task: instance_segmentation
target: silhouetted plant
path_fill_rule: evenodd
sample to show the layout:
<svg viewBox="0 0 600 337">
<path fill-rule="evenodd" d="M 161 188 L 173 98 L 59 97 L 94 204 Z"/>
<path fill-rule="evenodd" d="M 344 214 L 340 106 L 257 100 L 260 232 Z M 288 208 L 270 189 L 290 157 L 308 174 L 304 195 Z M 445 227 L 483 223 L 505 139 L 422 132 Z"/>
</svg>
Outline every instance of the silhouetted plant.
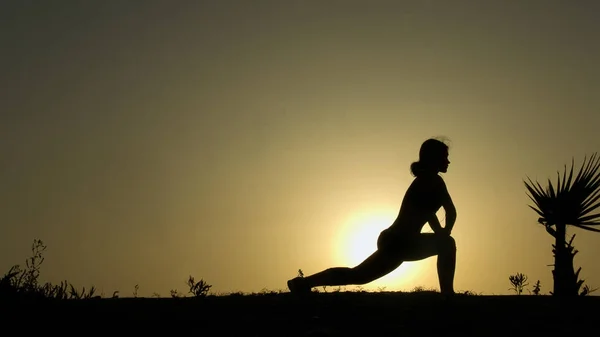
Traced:
<svg viewBox="0 0 600 337">
<path fill-rule="evenodd" d="M 187 284 L 189 287 L 189 293 L 190 293 L 196 297 L 203 297 L 207 296 L 209 291 L 212 286 L 207 283 L 202 279 L 195 283 L 195 279 L 190 274 Z"/>
<path fill-rule="evenodd" d="M 26 269 L 22 269 L 19 265 L 13 265 L 0 281 L 1 288 L 7 291 L 10 289 L 13 291 L 18 291 L 22 293 L 35 293 L 38 289 L 38 280 L 41 265 L 44 261 L 43 253 L 46 247 L 42 241 L 35 238 L 31 248 L 32 256 L 26 260 Z"/>
<path fill-rule="evenodd" d="M 69 296 L 70 299 L 88 299 L 93 298 L 96 290 L 94 286 L 92 286 L 86 293 L 86 290 L 84 286 L 81 291 L 82 292 L 78 291 L 71 283 L 70 287 Z"/>
<path fill-rule="evenodd" d="M 254 295 L 267 296 L 271 296 L 278 295 L 285 292 L 282 290 L 271 290 L 266 288 L 262 288 L 259 293 L 253 293 Z"/>
<path fill-rule="evenodd" d="M 532 291 L 533 294 L 535 295 L 539 295 L 541 290 L 541 285 L 540 280 L 536 280 L 538 281 L 536 282 Z"/>
<path fill-rule="evenodd" d="M 35 238 L 31 248 L 32 256 L 26 260 L 26 269 L 21 269 L 20 265 L 14 265 L 9 270 L 0 280 L 0 296 L 5 297 L 47 297 L 44 295 L 53 294 L 57 296 L 64 296 L 66 286 L 57 287 L 49 284 L 39 286 L 38 281 L 41 265 L 44 261 L 43 253 L 46 247 L 42 241 Z"/>
<path fill-rule="evenodd" d="M 12 293 L 16 292 L 17 287 L 16 284 L 16 279 L 17 275 L 21 272 L 19 266 L 12 266 L 9 270 L 0 280 L 0 295 L 7 296 Z"/>
<path fill-rule="evenodd" d="M 481 295 L 479 292 L 479 294 L 475 292 L 468 290 L 460 292 L 460 294 L 468 296 L 476 296 Z"/>
<path fill-rule="evenodd" d="M 41 240 L 35 239 L 33 243 L 31 248 L 32 256 L 26 260 L 26 268 L 25 272 L 21 275 L 23 283 L 23 286 L 32 290 L 37 288 L 38 284 L 38 278 L 40 274 L 40 269 L 41 265 L 44 261 L 43 253 L 47 247 Z"/>
<path fill-rule="evenodd" d="M 432 292 L 436 292 L 438 291 L 434 288 L 427 288 L 423 286 L 416 286 L 410 291 L 414 293 Z"/>
<path fill-rule="evenodd" d="M 509 276 L 509 280 L 512 286 L 509 290 L 514 290 L 517 295 L 520 295 L 528 284 L 527 282 L 528 278 L 525 274 L 521 273 L 517 273 L 517 274 Z"/>
<path fill-rule="evenodd" d="M 62 299 L 67 299 L 71 297 L 69 290 L 69 283 L 66 281 L 61 281 L 61 283 L 56 285 L 52 285 L 52 284 L 48 282 L 44 284 L 44 285 L 40 287 L 40 292 L 43 296 L 47 298 Z"/>
<path fill-rule="evenodd" d="M 44 260 L 43 254 L 47 247 L 42 240 L 34 239 L 31 249 L 32 255 L 26 261 L 26 268 L 22 270 L 19 265 L 12 266 L 9 270 L 0 280 L 0 297 L 7 298 L 35 298 L 72 299 L 83 299 L 96 298 L 99 296 L 94 296 L 96 289 L 92 286 L 88 291 L 84 288 L 80 291 L 66 281 L 62 281 L 58 284 L 54 285 L 49 282 L 42 284 L 39 283 L 40 270 Z"/>
<path fill-rule="evenodd" d="M 589 285 L 584 285 L 584 286 L 581 293 L 579 294 L 582 296 L 586 296 L 599 289 L 597 288 L 592 289 Z"/>
<path fill-rule="evenodd" d="M 540 217 L 537 222 L 544 225 L 547 232 L 555 238 L 554 251 L 554 268 L 553 272 L 554 284 L 554 291 L 550 293 L 557 296 L 577 296 L 581 285 L 573 266 L 573 246 L 566 243 L 566 226 L 570 225 L 587 231 L 600 232 L 600 230 L 591 226 L 600 225 L 600 213 L 593 213 L 600 205 L 600 159 L 594 153 L 586 164 L 586 157 L 577 175 L 573 180 L 573 173 L 574 159 L 568 177 L 566 165 L 562 179 L 559 171 L 556 189 L 548 179 L 548 186 L 544 189 L 538 182 L 534 183 L 528 178 L 528 182 L 524 181 L 530 199 L 535 203 L 535 207 L 529 205 Z"/>
<path fill-rule="evenodd" d="M 136 284 L 134 287 L 133 296 L 135 298 L 139 297 L 138 296 L 139 286 L 139 284 Z"/>
<path fill-rule="evenodd" d="M 570 290 L 577 294 L 578 294 L 585 280 L 579 280 L 579 275 L 581 271 L 581 267 L 580 266 L 576 272 L 573 266 L 574 262 L 574 258 L 578 251 L 573 247 L 572 243 L 575 237 L 575 233 L 566 245 L 566 249 L 564 250 L 564 254 L 563 259 L 566 265 L 570 267 L 569 272 Z M 553 249 L 552 251 L 556 261 L 557 248 L 555 244 L 552 245 Z M 554 292 L 549 292 L 552 294 Z"/>
</svg>

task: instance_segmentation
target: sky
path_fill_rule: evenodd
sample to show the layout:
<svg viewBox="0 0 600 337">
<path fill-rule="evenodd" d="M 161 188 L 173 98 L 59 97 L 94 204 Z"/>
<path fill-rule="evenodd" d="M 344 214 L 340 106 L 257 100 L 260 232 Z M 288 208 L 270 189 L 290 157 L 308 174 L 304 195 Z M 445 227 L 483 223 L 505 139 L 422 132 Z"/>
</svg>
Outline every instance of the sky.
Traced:
<svg viewBox="0 0 600 337">
<path fill-rule="evenodd" d="M 449 139 L 451 165 L 443 176 L 459 214 L 453 232 L 458 248 L 455 289 L 486 294 L 511 294 L 509 276 L 518 272 L 528 275 L 531 285 L 540 279 L 543 294 L 552 290 L 552 237 L 538 224 L 523 182 L 528 176 L 545 184 L 574 159 L 576 170 L 584 159 L 600 149 L 600 63 L 600 3 L 592 1 L 416 1 L 342 0 L 270 1 L 44 1 L 0 0 L 0 154 L 0 274 L 15 264 L 24 265 L 34 239 L 41 239 L 47 246 L 40 280 L 54 283 L 66 280 L 81 288 L 93 285 L 108 296 L 117 290 L 125 297 L 139 284 L 139 296 L 167 296 L 172 288 L 185 294 L 187 277 L 206 280 L 214 293 L 286 290 L 286 281 L 302 271 L 306 276 L 333 266 L 355 266 L 375 250 L 378 233 L 392 224 L 412 177 L 409 170 L 424 139 L 441 136 Z M 434 257 L 406 264 L 362 289 L 397 291 L 419 287 L 439 289 Z M 570 229 L 578 252 L 574 263 L 591 287 L 600 287 L 600 234 Z"/>
</svg>

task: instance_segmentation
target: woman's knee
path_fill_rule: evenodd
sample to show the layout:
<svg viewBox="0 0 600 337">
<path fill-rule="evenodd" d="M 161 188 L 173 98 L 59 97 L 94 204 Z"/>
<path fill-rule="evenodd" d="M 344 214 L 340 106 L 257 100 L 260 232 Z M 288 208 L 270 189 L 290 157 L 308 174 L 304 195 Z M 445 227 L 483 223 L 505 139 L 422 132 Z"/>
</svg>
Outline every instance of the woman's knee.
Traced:
<svg viewBox="0 0 600 337">
<path fill-rule="evenodd" d="M 439 243 L 440 245 L 440 250 L 444 252 L 454 252 L 457 250 L 456 243 L 455 239 L 451 236 L 444 236 L 446 237 L 442 237 Z"/>
</svg>

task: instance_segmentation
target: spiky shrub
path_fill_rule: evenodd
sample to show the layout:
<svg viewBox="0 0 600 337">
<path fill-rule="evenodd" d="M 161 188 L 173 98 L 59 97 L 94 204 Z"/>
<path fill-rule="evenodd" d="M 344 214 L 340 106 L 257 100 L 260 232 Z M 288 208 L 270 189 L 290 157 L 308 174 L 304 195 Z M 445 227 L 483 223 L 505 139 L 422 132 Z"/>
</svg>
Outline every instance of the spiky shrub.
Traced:
<svg viewBox="0 0 600 337">
<path fill-rule="evenodd" d="M 31 248 L 32 256 L 26 260 L 26 268 L 22 269 L 20 265 L 14 265 L 0 280 L 0 294 L 4 297 L 12 297 L 16 296 L 23 297 L 43 297 L 45 290 L 53 290 L 47 285 L 40 286 L 38 280 L 41 266 L 44 261 L 43 252 L 45 251 L 46 247 L 42 241 L 38 239 L 35 239 Z"/>
<path fill-rule="evenodd" d="M 511 288 L 509 288 L 509 290 L 513 290 L 518 295 L 520 295 L 529 284 L 527 282 L 528 278 L 525 274 L 521 273 L 517 273 L 517 274 L 509 276 L 509 280 L 511 284 Z"/>
<path fill-rule="evenodd" d="M 555 242 L 553 246 L 554 258 L 554 265 L 553 276 L 554 280 L 553 295 L 558 296 L 576 296 L 581 285 L 573 266 L 573 257 L 576 253 L 571 245 L 572 240 L 567 244 L 566 237 L 566 226 L 573 226 L 587 231 L 600 232 L 595 226 L 600 225 L 600 215 L 596 211 L 600 205 L 600 159 L 594 153 L 587 162 L 585 157 L 583 163 L 576 177 L 573 180 L 574 159 L 568 174 L 566 164 L 562 179 L 559 171 L 556 188 L 548 178 L 548 186 L 544 189 L 539 182 L 534 182 L 529 178 L 524 182 L 527 189 L 529 198 L 534 202 L 535 206 L 529 205 L 539 216 L 538 223 L 544 225 L 547 232 L 555 238 Z"/>
<path fill-rule="evenodd" d="M 196 282 L 193 276 L 190 275 L 188 279 L 187 284 L 189 288 L 189 293 L 193 295 L 195 297 L 205 297 L 208 295 L 209 291 L 212 286 L 202 279 Z"/>
<path fill-rule="evenodd" d="M 541 291 L 541 285 L 540 280 L 537 280 L 532 291 L 533 294 L 535 295 L 539 295 Z"/>
<path fill-rule="evenodd" d="M 77 290 L 74 286 L 66 281 L 62 281 L 58 284 L 53 284 L 49 282 L 41 283 L 39 281 L 41 267 L 44 261 L 43 255 L 47 247 L 41 239 L 34 239 L 31 249 L 32 255 L 26 261 L 24 269 L 19 265 L 15 265 L 9 269 L 9 271 L 0 278 L 0 301 L 7 299 L 87 299 L 95 297 L 96 290 L 93 286 L 86 291 L 85 286 L 81 291 Z"/>
</svg>

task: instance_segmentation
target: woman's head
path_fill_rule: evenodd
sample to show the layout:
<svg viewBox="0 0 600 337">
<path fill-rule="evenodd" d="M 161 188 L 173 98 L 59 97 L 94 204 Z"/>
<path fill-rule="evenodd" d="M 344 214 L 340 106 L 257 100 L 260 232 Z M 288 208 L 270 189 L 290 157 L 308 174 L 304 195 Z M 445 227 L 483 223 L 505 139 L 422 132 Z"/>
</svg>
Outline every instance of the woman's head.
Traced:
<svg viewBox="0 0 600 337">
<path fill-rule="evenodd" d="M 448 151 L 449 147 L 446 143 L 438 139 L 432 138 L 425 141 L 421 146 L 419 153 L 419 161 L 411 163 L 411 171 L 413 175 L 417 177 L 420 175 L 428 173 L 435 174 L 439 172 L 447 173 L 447 169 L 450 162 L 448 159 Z"/>
</svg>

